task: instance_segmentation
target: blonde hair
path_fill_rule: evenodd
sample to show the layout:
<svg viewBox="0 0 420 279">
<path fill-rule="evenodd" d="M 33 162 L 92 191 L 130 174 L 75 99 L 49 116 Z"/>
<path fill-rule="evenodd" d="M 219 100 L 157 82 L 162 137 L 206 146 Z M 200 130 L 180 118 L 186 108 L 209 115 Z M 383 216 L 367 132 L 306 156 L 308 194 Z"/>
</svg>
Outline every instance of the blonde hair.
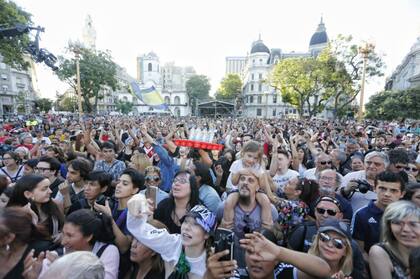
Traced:
<svg viewBox="0 0 420 279">
<path fill-rule="evenodd" d="M 339 265 L 339 269 L 343 272 L 345 276 L 349 276 L 352 272 L 353 268 L 353 263 L 352 256 L 353 254 L 351 244 L 348 238 L 346 237 L 345 236 L 344 241 L 346 245 L 346 252 L 344 256 L 340 260 Z M 319 245 L 320 237 L 318 232 L 314 237 L 313 243 L 308 251 L 308 254 L 314 255 L 320 257 L 321 257 L 319 247 Z"/>
<path fill-rule="evenodd" d="M 138 153 L 140 154 L 136 154 L 132 155 L 130 162 L 134 164 L 136 170 L 141 171 L 139 172 L 144 173 L 147 167 L 152 166 L 152 164 L 146 154 L 142 153 Z"/>
</svg>

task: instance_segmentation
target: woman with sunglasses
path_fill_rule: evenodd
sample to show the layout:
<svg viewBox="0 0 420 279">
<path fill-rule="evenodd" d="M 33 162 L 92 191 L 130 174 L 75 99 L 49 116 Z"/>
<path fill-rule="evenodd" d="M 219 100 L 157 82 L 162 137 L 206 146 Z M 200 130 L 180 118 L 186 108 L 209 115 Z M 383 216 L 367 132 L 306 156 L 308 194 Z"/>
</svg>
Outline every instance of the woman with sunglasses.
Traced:
<svg viewBox="0 0 420 279">
<path fill-rule="evenodd" d="M 150 166 L 145 169 L 145 183 L 146 189 L 139 192 L 146 196 L 146 198 L 151 199 L 155 202 L 154 207 L 157 207 L 160 202 L 165 199 L 169 197 L 169 194 L 164 191 L 160 189 L 161 181 L 161 175 L 160 168 L 155 166 Z M 156 196 L 151 196 L 154 195 Z"/>
<path fill-rule="evenodd" d="M 158 220 L 165 224 L 168 228 L 170 233 L 181 233 L 181 220 L 190 209 L 199 203 L 199 190 L 198 190 L 196 177 L 187 171 L 179 171 L 174 178 L 170 195 L 165 200 L 161 201 L 154 212 L 154 219 Z"/>
<path fill-rule="evenodd" d="M 420 208 L 413 203 L 408 201 L 398 201 L 390 204 L 386 208 L 382 218 L 381 231 L 381 243 L 372 246 L 369 252 L 369 265 L 371 273 L 373 279 L 398 279 L 407 278 L 408 274 L 409 258 L 410 252 L 417 247 L 420 247 Z"/>
</svg>

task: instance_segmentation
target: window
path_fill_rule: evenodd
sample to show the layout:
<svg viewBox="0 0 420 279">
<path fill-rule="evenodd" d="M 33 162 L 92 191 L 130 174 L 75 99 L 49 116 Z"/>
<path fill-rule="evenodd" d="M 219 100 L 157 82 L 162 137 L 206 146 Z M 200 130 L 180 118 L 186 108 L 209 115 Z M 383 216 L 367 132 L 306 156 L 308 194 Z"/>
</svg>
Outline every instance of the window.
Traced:
<svg viewBox="0 0 420 279">
<path fill-rule="evenodd" d="M 148 71 L 151 72 L 152 70 L 152 63 L 148 63 Z"/>
<path fill-rule="evenodd" d="M 251 75 L 251 80 L 254 80 L 254 74 Z"/>
<path fill-rule="evenodd" d="M 297 110 L 295 109 L 293 109 L 293 113 L 296 114 L 297 112 Z"/>
<path fill-rule="evenodd" d="M 250 91 L 254 91 L 254 85 L 252 83 L 250 86 Z"/>
<path fill-rule="evenodd" d="M 272 114 L 273 117 L 276 116 L 276 109 L 273 109 Z"/>
<path fill-rule="evenodd" d="M 253 96 L 249 96 L 250 98 L 250 103 L 253 103 Z"/>
<path fill-rule="evenodd" d="M 262 73 L 259 73 L 259 80 L 263 79 L 262 78 Z"/>
<path fill-rule="evenodd" d="M 258 86 L 258 91 L 261 92 L 262 92 L 262 86 L 261 82 Z"/>
<path fill-rule="evenodd" d="M 1 79 L 3 80 L 7 80 L 7 75 L 5 74 L 1 74 Z"/>
<path fill-rule="evenodd" d="M 164 101 L 166 104 L 170 104 L 170 100 L 169 96 L 165 96 Z"/>
<path fill-rule="evenodd" d="M 8 90 L 8 86 L 6 85 L 2 85 L 2 88 L 3 92 L 7 92 Z"/>
<path fill-rule="evenodd" d="M 259 59 L 260 64 L 262 64 L 263 60 L 261 59 Z"/>
<path fill-rule="evenodd" d="M 273 102 L 274 104 L 277 103 L 277 95 L 273 95 Z"/>
<path fill-rule="evenodd" d="M 262 96 L 258 96 L 257 103 L 260 104 L 262 103 Z"/>
<path fill-rule="evenodd" d="M 179 105 L 180 103 L 180 97 L 179 96 L 175 96 L 175 97 L 174 101 L 175 105 Z"/>
<path fill-rule="evenodd" d="M 261 116 L 262 114 L 262 110 L 263 109 L 259 108 L 257 110 L 257 116 Z"/>
</svg>

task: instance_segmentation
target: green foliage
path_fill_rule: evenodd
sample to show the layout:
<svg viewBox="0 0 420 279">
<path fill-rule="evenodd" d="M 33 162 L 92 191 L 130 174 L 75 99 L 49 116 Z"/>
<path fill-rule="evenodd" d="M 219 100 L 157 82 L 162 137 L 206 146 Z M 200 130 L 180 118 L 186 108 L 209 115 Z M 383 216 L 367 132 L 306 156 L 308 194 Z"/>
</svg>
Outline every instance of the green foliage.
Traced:
<svg viewBox="0 0 420 279">
<path fill-rule="evenodd" d="M 327 94 L 319 94 L 322 88 L 323 72 L 323 63 L 319 59 L 311 57 L 306 57 L 304 58 L 296 58 L 284 59 L 277 64 L 269 78 L 270 84 L 281 92 L 283 101 L 288 103 L 295 107 L 298 111 L 301 117 L 303 114 L 304 108 L 306 105 L 310 117 L 322 111 L 328 98 Z"/>
<path fill-rule="evenodd" d="M 56 96 L 57 98 L 55 108 L 56 106 L 56 110 L 61 111 L 70 111 L 75 112 L 77 108 L 78 104 L 77 103 L 77 98 L 73 96 L 74 97 L 67 96 L 67 98 L 64 94 L 60 95 L 57 94 Z"/>
<path fill-rule="evenodd" d="M 190 103 L 190 105 L 193 109 L 193 114 L 196 115 L 199 102 L 199 100 L 205 100 L 210 99 L 209 93 L 210 91 L 211 86 L 209 80 L 206 76 L 202 75 L 193 75 L 187 80 L 186 85 L 186 91 L 189 97 Z"/>
<path fill-rule="evenodd" d="M 328 47 L 321 53 L 319 58 L 324 61 L 326 66 L 324 80 L 324 89 L 333 99 L 333 109 L 339 117 L 346 115 L 351 109 L 351 104 L 360 92 L 361 83 L 363 72 L 363 57 L 359 52 L 358 45 L 353 42 L 352 36 L 338 35 L 336 39 L 330 42 Z M 373 50 L 368 54 L 366 62 L 366 82 L 376 77 L 383 76 L 383 72 L 385 65 L 381 57 Z"/>
<path fill-rule="evenodd" d="M 102 99 L 104 96 L 100 94 L 102 89 L 110 88 L 115 91 L 118 87 L 118 82 L 116 76 L 117 65 L 112 60 L 110 53 L 97 50 L 96 51 L 85 48 L 79 48 L 80 52 L 80 77 L 82 97 L 83 99 L 84 111 L 89 112 L 96 111 L 98 99 Z M 77 92 L 76 66 L 76 62 L 75 58 L 68 59 L 62 56 L 59 56 L 59 69 L 56 73 L 60 80 L 65 81 Z M 69 50 L 75 47 L 73 45 L 69 45 Z M 93 105 L 91 101 L 93 98 Z"/>
<path fill-rule="evenodd" d="M 133 103 L 126 101 L 124 101 L 118 100 L 116 104 L 117 111 L 121 112 L 123 114 L 127 114 L 132 111 L 133 105 Z"/>
<path fill-rule="evenodd" d="M 366 105 L 366 117 L 370 119 L 374 119 L 389 120 L 409 118 L 412 119 L 420 119 L 420 87 L 416 88 L 399 91 L 384 91 L 376 94 L 371 97 L 369 101 Z"/>
<path fill-rule="evenodd" d="M 195 75 L 191 76 L 186 83 L 186 89 L 188 96 L 200 99 L 205 99 L 209 98 L 209 94 L 211 87 L 209 80 L 206 76 L 202 75 Z"/>
<path fill-rule="evenodd" d="M 50 99 L 46 98 L 40 98 L 35 101 L 35 107 L 38 108 L 39 111 L 48 112 L 52 107 L 52 101 Z"/>
<path fill-rule="evenodd" d="M 4 37 L 0 38 L 0 55 L 3 56 L 3 62 L 17 69 L 25 69 L 29 66 L 28 62 L 24 60 L 24 52 L 29 43 L 29 36 L 26 34 L 22 34 L 24 35 L 8 38 Z M 32 25 L 31 18 L 31 14 L 23 10 L 19 7 L 12 1 L 0 0 L 0 22 L 2 28 L 6 28 L 13 27 L 17 23 Z"/>
<path fill-rule="evenodd" d="M 216 99 L 219 100 L 232 100 L 234 99 L 241 93 L 242 89 L 242 82 L 240 78 L 237 74 L 230 74 L 223 78 L 223 79 L 220 85 L 220 87 L 216 95 Z"/>
</svg>

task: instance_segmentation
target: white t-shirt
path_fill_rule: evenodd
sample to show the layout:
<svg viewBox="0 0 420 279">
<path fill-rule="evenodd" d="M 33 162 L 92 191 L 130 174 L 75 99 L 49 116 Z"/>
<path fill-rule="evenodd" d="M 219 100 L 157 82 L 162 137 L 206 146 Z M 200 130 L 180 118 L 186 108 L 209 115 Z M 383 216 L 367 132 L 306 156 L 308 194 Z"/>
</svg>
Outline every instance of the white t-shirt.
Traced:
<svg viewBox="0 0 420 279">
<path fill-rule="evenodd" d="M 316 168 L 312 168 L 307 170 L 303 173 L 304 178 L 311 180 L 317 180 L 316 173 Z"/>
<path fill-rule="evenodd" d="M 134 217 L 128 211 L 127 222 L 127 227 L 130 232 L 136 239 L 149 248 L 161 255 L 162 258 L 165 262 L 165 277 L 167 278 L 172 272 L 177 263 L 182 251 L 182 239 L 180 234 L 171 234 L 165 229 L 158 229 L 147 223 L 145 217 Z M 189 274 L 189 279 L 202 279 L 206 271 L 206 251 L 203 252 L 199 257 L 193 258 L 186 256 L 187 261 L 189 262 L 191 268 Z"/>
<path fill-rule="evenodd" d="M 246 168 L 243 164 L 242 158 L 238 160 L 235 160 L 232 164 L 229 171 L 230 171 L 230 173 L 226 183 L 226 191 L 228 192 L 237 189 L 237 186 L 232 184 L 232 174 L 238 173 L 241 170 Z M 251 169 L 257 172 L 262 172 L 264 171 L 263 167 L 259 164 L 258 163 L 251 167 Z"/>
<path fill-rule="evenodd" d="M 289 169 L 288 169 L 286 173 L 281 175 L 277 173 L 273 177 L 272 179 L 275 185 L 276 185 L 277 191 L 279 191 L 283 192 L 283 189 L 284 187 L 288 182 L 291 179 L 299 176 L 299 173 L 296 171 Z"/>
</svg>

